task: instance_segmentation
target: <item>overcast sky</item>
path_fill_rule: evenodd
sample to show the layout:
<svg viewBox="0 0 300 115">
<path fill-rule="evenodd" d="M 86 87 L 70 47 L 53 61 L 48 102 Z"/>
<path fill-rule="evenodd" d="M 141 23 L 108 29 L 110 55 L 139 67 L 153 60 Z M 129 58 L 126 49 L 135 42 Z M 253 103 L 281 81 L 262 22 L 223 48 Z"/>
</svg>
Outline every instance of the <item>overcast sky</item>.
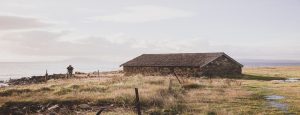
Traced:
<svg viewBox="0 0 300 115">
<path fill-rule="evenodd" d="M 165 53 L 188 52 L 224 52 L 235 58 L 242 59 L 279 59 L 296 60 L 300 59 L 300 0 L 0 0 L 0 61 L 53 61 L 77 58 L 86 58 L 97 59 L 105 61 L 122 62 L 144 53 Z"/>
</svg>

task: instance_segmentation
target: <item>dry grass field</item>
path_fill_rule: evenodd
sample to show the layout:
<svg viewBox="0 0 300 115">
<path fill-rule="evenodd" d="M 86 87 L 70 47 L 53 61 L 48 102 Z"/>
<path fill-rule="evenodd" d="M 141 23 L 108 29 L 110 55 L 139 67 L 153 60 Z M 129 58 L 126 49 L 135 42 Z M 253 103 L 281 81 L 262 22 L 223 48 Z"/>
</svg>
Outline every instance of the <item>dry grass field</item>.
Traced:
<svg viewBox="0 0 300 115">
<path fill-rule="evenodd" d="M 82 74 L 79 78 L 52 80 L 39 84 L 22 85 L 5 87 L 0 89 L 0 98 L 1 112 L 21 111 L 26 114 L 42 113 L 73 114 L 89 114 L 94 115 L 102 107 L 109 107 L 101 114 L 108 115 L 132 115 L 136 114 L 134 106 L 135 102 L 134 88 L 139 88 L 140 98 L 143 114 L 166 115 L 179 114 L 212 115 L 259 114 L 300 114 L 300 82 L 281 82 L 280 79 L 291 78 L 300 78 L 300 67 L 264 67 L 260 68 L 246 68 L 242 71 L 245 75 L 233 78 L 215 78 L 211 79 L 205 78 L 188 78 L 184 77 L 180 78 L 181 85 L 174 76 L 144 76 L 140 75 L 130 76 L 125 76 L 121 73 L 102 73 L 100 77 L 86 78 Z M 272 105 L 265 97 L 270 95 L 279 95 L 285 98 L 274 101 L 285 105 L 285 110 Z M 89 107 L 80 107 L 84 104 Z M 57 105 L 59 107 L 52 109 Z"/>
<path fill-rule="evenodd" d="M 285 67 L 265 67 L 249 68 L 245 68 L 244 70 L 244 74 L 256 75 L 261 76 L 273 77 L 277 77 L 294 78 L 300 78 L 300 66 L 287 66 Z"/>
<path fill-rule="evenodd" d="M 277 100 L 282 103 L 287 104 L 288 110 L 291 113 L 300 114 L 300 81 L 296 82 L 284 82 L 276 80 L 265 80 L 267 81 L 261 80 L 253 80 L 249 81 L 246 81 L 245 84 L 246 85 L 254 90 L 259 91 L 265 93 L 262 95 L 278 95 L 286 97 L 285 98 L 281 100 Z M 248 68 L 244 69 L 244 74 L 263 77 L 270 77 L 276 79 L 287 78 L 285 79 L 294 78 L 300 78 L 300 67 L 298 66 L 292 66 L 290 67 L 270 67 L 252 68 Z"/>
</svg>

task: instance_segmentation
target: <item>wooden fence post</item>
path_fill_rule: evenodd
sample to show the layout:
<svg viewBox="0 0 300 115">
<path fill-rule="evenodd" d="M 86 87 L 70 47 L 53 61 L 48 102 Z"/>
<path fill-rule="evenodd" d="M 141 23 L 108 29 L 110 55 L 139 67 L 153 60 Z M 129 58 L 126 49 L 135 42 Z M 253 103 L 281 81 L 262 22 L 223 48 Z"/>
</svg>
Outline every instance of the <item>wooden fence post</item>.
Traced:
<svg viewBox="0 0 300 115">
<path fill-rule="evenodd" d="M 48 73 L 46 69 L 45 77 L 45 81 L 49 80 L 48 79 Z"/>
<path fill-rule="evenodd" d="M 174 74 L 174 75 L 177 79 L 180 84 L 182 85 L 182 83 L 176 74 Z"/>
<path fill-rule="evenodd" d="M 173 80 L 172 79 L 168 79 L 171 81 L 169 81 L 169 85 L 168 90 L 171 91 L 172 89 L 173 84 Z"/>
<path fill-rule="evenodd" d="M 97 112 L 96 115 L 100 115 L 105 109 L 106 108 L 101 108 L 100 111 Z"/>
<path fill-rule="evenodd" d="M 141 110 L 139 98 L 138 88 L 135 88 L 136 102 L 136 106 L 138 115 L 142 115 L 141 112 Z"/>
</svg>

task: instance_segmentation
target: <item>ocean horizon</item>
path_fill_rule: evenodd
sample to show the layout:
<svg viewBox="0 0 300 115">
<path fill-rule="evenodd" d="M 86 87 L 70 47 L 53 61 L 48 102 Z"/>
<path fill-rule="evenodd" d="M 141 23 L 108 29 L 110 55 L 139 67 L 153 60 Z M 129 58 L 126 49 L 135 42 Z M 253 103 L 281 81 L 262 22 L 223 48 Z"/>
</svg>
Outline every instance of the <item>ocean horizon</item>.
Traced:
<svg viewBox="0 0 300 115">
<path fill-rule="evenodd" d="M 75 68 L 73 72 L 94 72 L 99 70 L 100 72 L 109 71 L 120 70 L 119 64 L 111 64 L 91 63 L 92 62 L 84 63 L 79 63 L 59 62 L 0 62 L 0 80 L 4 80 L 15 79 L 25 77 L 38 76 L 45 75 L 46 71 L 50 74 L 63 74 L 67 73 L 67 67 L 70 63 Z M 300 66 L 300 63 L 296 62 L 288 62 L 290 61 L 284 62 L 276 62 L 268 61 L 264 62 L 246 61 L 241 61 L 241 65 L 242 64 L 246 67 L 262 67 L 283 66 Z"/>
<path fill-rule="evenodd" d="M 100 72 L 107 71 L 119 70 L 119 66 L 111 64 L 111 65 L 106 64 L 92 63 L 76 63 L 56 62 L 0 62 L 0 80 L 6 80 L 20 78 L 25 77 L 38 76 L 45 75 L 46 71 L 47 71 L 49 75 L 54 74 L 63 74 L 67 73 L 67 66 L 71 64 L 74 68 L 74 72 L 94 72 L 99 70 Z"/>
</svg>

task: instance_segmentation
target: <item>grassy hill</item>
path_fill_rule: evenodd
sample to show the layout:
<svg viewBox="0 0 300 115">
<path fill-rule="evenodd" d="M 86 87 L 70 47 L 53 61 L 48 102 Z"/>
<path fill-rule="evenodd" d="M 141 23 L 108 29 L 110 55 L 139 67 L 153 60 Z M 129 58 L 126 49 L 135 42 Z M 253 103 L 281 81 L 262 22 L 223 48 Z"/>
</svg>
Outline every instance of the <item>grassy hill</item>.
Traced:
<svg viewBox="0 0 300 115">
<path fill-rule="evenodd" d="M 139 88 L 140 98 L 143 113 L 156 115 L 163 114 L 207 114 L 211 115 L 218 114 L 278 114 L 291 113 L 300 114 L 300 94 L 299 90 L 300 86 L 300 82 L 281 82 L 280 80 L 288 78 L 300 78 L 300 67 L 262 67 L 260 68 L 245 68 L 243 71 L 244 75 L 239 78 L 216 78 L 212 79 L 202 78 L 194 78 L 180 77 L 181 85 L 174 76 L 144 76 L 140 75 L 130 76 L 123 76 L 121 72 L 101 73 L 99 77 L 87 77 L 87 74 L 75 75 L 79 77 L 68 79 L 64 79 L 50 80 L 45 83 L 24 85 L 19 85 L 0 88 L 0 113 L 31 114 L 35 113 L 78 114 L 89 114 L 94 115 L 103 107 L 108 108 L 101 114 L 113 115 L 126 114 L 128 115 L 135 114 L 135 97 L 134 88 Z M 270 100 L 266 100 L 265 97 L 271 95 L 279 95 L 285 98 L 274 101 L 285 105 L 286 110 L 272 105 Z M 92 74 L 89 76 L 98 76 Z"/>
</svg>

